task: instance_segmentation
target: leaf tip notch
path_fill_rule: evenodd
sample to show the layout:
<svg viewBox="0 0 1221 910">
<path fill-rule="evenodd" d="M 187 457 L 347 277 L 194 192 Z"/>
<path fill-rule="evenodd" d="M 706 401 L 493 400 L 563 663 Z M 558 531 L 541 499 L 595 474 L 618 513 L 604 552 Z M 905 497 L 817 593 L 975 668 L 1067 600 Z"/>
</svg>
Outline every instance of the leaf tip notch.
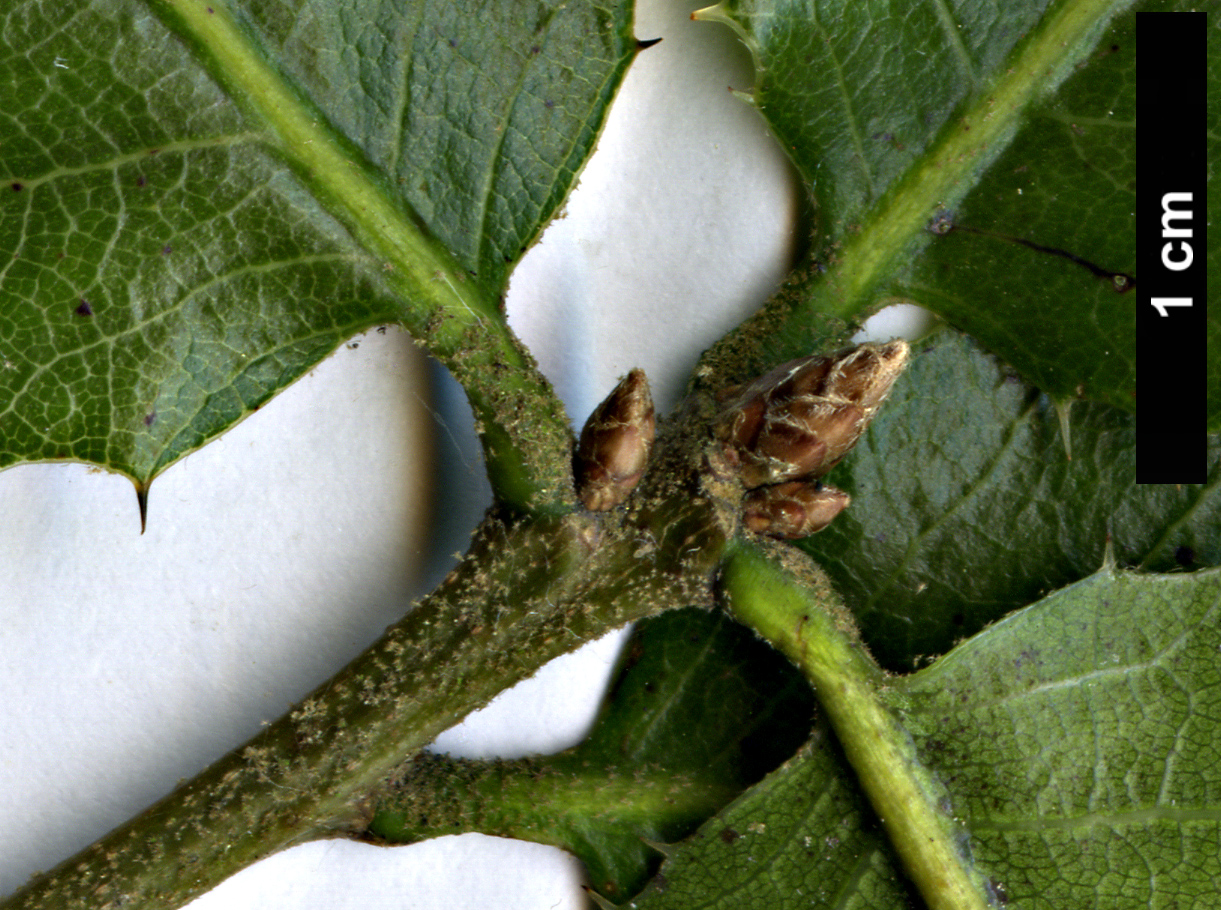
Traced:
<svg viewBox="0 0 1221 910">
<path fill-rule="evenodd" d="M 600 910 L 620 910 L 619 905 L 612 903 L 588 885 L 581 885 L 582 888 L 593 905 Z"/>
</svg>

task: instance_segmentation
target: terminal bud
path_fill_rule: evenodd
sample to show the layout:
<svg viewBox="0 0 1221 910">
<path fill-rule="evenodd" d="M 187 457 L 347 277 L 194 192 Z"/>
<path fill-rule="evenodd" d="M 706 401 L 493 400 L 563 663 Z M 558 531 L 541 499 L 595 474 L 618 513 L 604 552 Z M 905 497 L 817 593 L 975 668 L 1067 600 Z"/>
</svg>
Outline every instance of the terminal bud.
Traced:
<svg viewBox="0 0 1221 910">
<path fill-rule="evenodd" d="M 777 485 L 761 487 L 747 493 L 743 500 L 743 521 L 750 530 L 785 539 L 795 539 L 805 537 L 822 530 L 851 502 L 848 494 L 834 487 L 806 481 L 791 481 Z"/>
<path fill-rule="evenodd" d="M 647 379 L 642 369 L 633 369 L 595 410 L 588 420 L 580 436 L 574 461 L 574 471 L 578 496 L 585 507 L 593 512 L 610 510 L 624 501 L 643 475 L 653 443 L 655 428 L 654 409 Z"/>
<path fill-rule="evenodd" d="M 749 489 L 827 473 L 856 444 L 906 365 L 910 347 L 903 339 L 882 344 L 867 343 L 825 358 L 808 357 L 786 363 L 734 393 L 716 430 L 730 464 L 736 467 L 741 481 Z"/>
</svg>

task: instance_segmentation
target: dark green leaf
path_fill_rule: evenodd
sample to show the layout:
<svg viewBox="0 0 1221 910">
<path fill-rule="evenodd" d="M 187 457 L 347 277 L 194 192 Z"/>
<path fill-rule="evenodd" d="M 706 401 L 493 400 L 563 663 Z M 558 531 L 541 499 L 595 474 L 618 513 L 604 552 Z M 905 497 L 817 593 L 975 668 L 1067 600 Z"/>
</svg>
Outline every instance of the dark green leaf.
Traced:
<svg viewBox="0 0 1221 910">
<path fill-rule="evenodd" d="M 909 906 L 906 884 L 896 871 L 884 834 L 865 805 L 840 751 L 821 729 L 793 760 L 758 784 L 673 850 L 645 892 L 625 906 L 642 910 L 690 910 L 697 908 L 736 910 L 786 910 L 792 908 L 901 908 Z"/>
<path fill-rule="evenodd" d="M 721 615 L 695 610 L 667 613 L 641 622 L 632 632 L 595 727 L 577 750 L 586 761 L 628 767 L 658 764 L 676 772 L 696 773 L 739 787 L 753 783 L 794 752 L 805 739 L 812 721 L 814 698 L 797 670 L 749 631 Z"/>
<path fill-rule="evenodd" d="M 970 333 L 1058 401 L 1088 398 L 1135 411 L 1134 295 L 1135 89 L 1135 9 L 1109 19 L 1127 4 L 1078 0 L 1057 4 L 1029 2 L 987 6 L 972 2 L 898 10 L 886 2 L 805 4 L 764 0 L 728 0 L 697 15 L 726 21 L 738 31 L 757 61 L 756 104 L 790 154 L 814 198 L 817 228 L 811 267 L 798 290 L 778 295 L 770 319 L 752 326 L 752 337 L 772 331 L 775 360 L 796 356 L 789 342 L 820 316 L 858 317 L 896 299 L 921 303 Z M 1210 426 L 1221 430 L 1221 376 L 1210 365 Z M 1221 337 L 1221 321 L 1212 320 L 1209 337 Z M 1211 137 L 1210 167 L 1221 153 Z"/>
<path fill-rule="evenodd" d="M 364 0 L 339 6 L 330 0 L 262 1 L 249 4 L 249 18 L 283 71 L 361 152 L 435 235 L 495 296 L 503 292 L 508 273 L 561 204 L 593 146 L 605 113 L 635 48 L 631 5 L 607 0 L 573 3 L 550 0 L 486 0 L 473 7 L 440 0 Z"/>
<path fill-rule="evenodd" d="M 1033 106 L 1010 145 L 965 198 L 945 215 L 948 233 L 937 238 L 892 291 L 929 307 L 978 339 L 1059 402 L 1086 398 L 1136 410 L 1135 322 L 1136 298 L 1135 198 L 1136 182 L 1135 129 L 1136 42 L 1134 10 L 1116 20 L 1093 52 L 1054 95 Z"/>
<path fill-rule="evenodd" d="M 657 843 L 674 842 L 691 833 L 710 813 L 793 754 L 809 734 L 815 703 L 807 682 L 791 664 L 745 628 L 719 614 L 690 610 L 660 615 L 640 623 L 629 640 L 596 725 L 587 740 L 558 762 L 589 768 L 613 768 L 623 775 L 648 775 L 652 768 L 687 778 L 686 791 L 702 789 L 709 795 L 698 811 L 670 817 L 658 812 L 648 826 L 638 819 L 633 830 L 613 837 L 589 835 L 585 844 L 574 842 L 571 848 L 583 861 L 595 887 L 609 896 L 635 894 L 656 869 L 661 856 L 641 838 Z"/>
<path fill-rule="evenodd" d="M 411 243 L 445 258 L 440 241 L 474 276 L 485 319 L 494 314 L 510 268 L 553 214 L 592 147 L 611 97 L 635 51 L 629 3 L 486 2 L 478 13 L 424 0 L 250 3 L 229 37 L 203 37 L 172 2 L 152 4 L 186 42 L 135 0 L 98 4 L 82 1 L 50 7 L 26 1 L 8 12 L 0 39 L 0 76 L 8 87 L 0 132 L 0 243 L 5 253 L 0 282 L 0 467 L 31 460 L 68 459 L 94 462 L 146 486 L 164 468 L 256 409 L 352 334 L 380 322 L 404 319 L 406 295 L 444 277 L 431 271 L 407 281 L 368 242 Z M 362 235 L 340 211 L 355 190 L 383 200 L 394 219 Z M 322 145 L 338 150 L 339 172 L 320 173 L 309 154 Z M 274 124 L 258 101 L 274 94 L 285 122 Z M 234 72 L 234 59 L 270 67 L 253 75 Z M 289 121 L 315 132 L 306 140 L 283 129 Z"/>
<path fill-rule="evenodd" d="M 926 763 L 942 778 L 953 796 L 952 813 L 966 825 L 974 858 L 998 901 L 1033 910 L 1061 910 L 1066 907 L 1211 906 L 1221 871 L 1216 845 L 1219 835 L 1221 696 L 1216 670 L 1221 641 L 1221 571 L 1147 577 L 1106 570 L 1023 610 L 967 642 L 935 665 L 898 683 L 892 693 Z M 628 906 L 649 910 L 688 908 L 906 907 L 910 903 L 886 847 L 834 747 L 817 735 L 798 757 L 757 785 L 675 850 L 648 891 Z"/>
<path fill-rule="evenodd" d="M 801 544 L 825 568 L 856 615 L 872 651 L 883 664 L 897 670 L 909 670 L 920 656 L 945 652 L 958 639 L 1053 590 L 1092 574 L 1103 562 L 1109 544 L 1119 565 L 1164 571 L 1178 567 L 1197 568 L 1221 564 L 1221 495 L 1221 439 L 1212 443 L 1208 484 L 1200 485 L 1136 484 L 1134 417 L 1104 405 L 1079 402 L 1068 409 L 1069 459 L 1060 412 L 1048 398 L 1015 378 L 970 341 L 947 330 L 914 353 L 913 361 L 863 440 L 827 480 L 852 494 L 852 506 L 827 529 Z"/>
</svg>

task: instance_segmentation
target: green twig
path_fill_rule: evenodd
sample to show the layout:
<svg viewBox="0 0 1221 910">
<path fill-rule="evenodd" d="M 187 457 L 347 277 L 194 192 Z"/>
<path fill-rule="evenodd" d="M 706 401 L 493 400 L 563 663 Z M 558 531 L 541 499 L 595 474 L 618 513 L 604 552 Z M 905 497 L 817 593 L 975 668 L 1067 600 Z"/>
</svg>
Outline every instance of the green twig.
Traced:
<svg viewBox="0 0 1221 910">
<path fill-rule="evenodd" d="M 742 788 L 655 766 L 628 766 L 620 769 L 584 759 L 579 748 L 559 755 L 508 761 L 468 761 L 422 752 L 400 770 L 385 797 L 378 804 L 365 836 L 381 844 L 406 844 L 448 834 L 472 831 L 547 844 L 565 849 L 582 860 L 595 890 L 611 898 L 638 892 L 661 859 L 662 845 L 679 841 L 738 794 Z"/>
<path fill-rule="evenodd" d="M 904 867 L 931 910 L 985 910 L 989 906 L 977 874 L 955 846 L 957 833 L 953 821 L 937 807 L 945 799 L 944 789 L 918 761 L 911 738 L 881 699 L 884 676 L 855 638 L 852 622 L 822 573 L 792 547 L 778 547 L 770 554 L 751 543 L 736 543 L 725 564 L 723 582 L 730 609 L 737 618 L 754 628 L 800 667 L 813 686 L 820 703 Z"/>
</svg>

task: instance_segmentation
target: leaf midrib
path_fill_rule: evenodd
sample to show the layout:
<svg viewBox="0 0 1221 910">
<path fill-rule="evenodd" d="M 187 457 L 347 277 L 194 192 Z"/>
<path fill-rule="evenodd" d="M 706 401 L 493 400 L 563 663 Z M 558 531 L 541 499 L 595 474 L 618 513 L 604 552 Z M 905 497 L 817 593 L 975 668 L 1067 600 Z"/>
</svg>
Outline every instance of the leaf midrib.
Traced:
<svg viewBox="0 0 1221 910">
<path fill-rule="evenodd" d="M 897 267 L 928 234 L 927 226 L 936 211 L 951 211 L 973 187 L 977 178 L 1008 146 L 1032 104 L 1054 91 L 1080 60 L 1095 46 L 1091 36 L 1098 34 L 1118 11 L 1131 4 L 1124 0 L 1069 0 L 1044 19 L 1039 30 L 998 70 L 1001 74 L 988 89 L 977 93 L 946 126 L 915 167 L 892 188 L 862 221 L 860 231 L 844 237 L 833 291 L 822 306 L 834 314 L 851 318 L 871 302 L 869 291 L 893 273 Z"/>
<path fill-rule="evenodd" d="M 384 264 L 387 280 L 413 309 L 440 309 L 450 320 L 454 334 L 474 322 L 500 322 L 495 304 L 464 278 L 449 251 L 419 228 L 400 202 L 383 190 L 368 163 L 359 158 L 323 116 L 288 84 L 223 1 L 205 5 L 186 0 L 149 0 L 173 30 L 190 38 L 234 99 L 268 126 L 276 141 L 275 147 L 324 207 L 351 231 L 356 242 Z"/>
</svg>

